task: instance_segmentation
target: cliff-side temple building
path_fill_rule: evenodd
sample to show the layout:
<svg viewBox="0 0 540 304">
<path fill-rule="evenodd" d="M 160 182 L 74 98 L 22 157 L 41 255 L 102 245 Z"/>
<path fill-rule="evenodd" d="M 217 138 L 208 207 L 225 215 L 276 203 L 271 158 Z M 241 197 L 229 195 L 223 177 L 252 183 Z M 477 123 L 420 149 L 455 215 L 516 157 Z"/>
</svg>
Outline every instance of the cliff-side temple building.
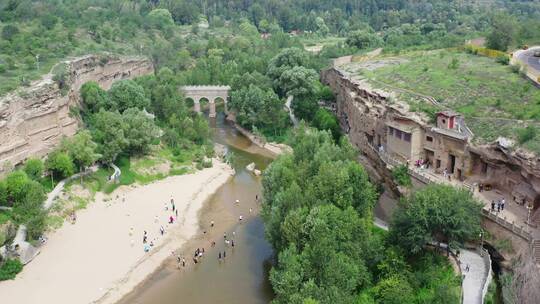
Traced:
<svg viewBox="0 0 540 304">
<path fill-rule="evenodd" d="M 392 93 L 373 88 L 367 81 L 353 77 L 342 69 L 335 67 L 322 72 L 322 80 L 331 87 L 336 95 L 336 112 L 342 127 L 348 134 L 351 141 L 362 153 L 371 158 L 379 158 L 378 154 L 382 152 L 404 164 L 411 166 L 423 164 L 427 172 L 449 176 L 453 179 L 461 180 L 467 185 L 482 184 L 510 197 L 518 204 L 533 207 L 532 222 L 536 221 L 540 222 L 540 212 L 536 212 L 540 206 L 540 159 L 513 149 L 509 149 L 504 138 L 492 144 L 483 145 L 473 142 L 474 134 L 467 126 L 463 117 L 458 113 L 448 110 L 438 112 L 431 118 L 422 113 L 410 111 L 407 105 L 396 101 Z"/>
</svg>

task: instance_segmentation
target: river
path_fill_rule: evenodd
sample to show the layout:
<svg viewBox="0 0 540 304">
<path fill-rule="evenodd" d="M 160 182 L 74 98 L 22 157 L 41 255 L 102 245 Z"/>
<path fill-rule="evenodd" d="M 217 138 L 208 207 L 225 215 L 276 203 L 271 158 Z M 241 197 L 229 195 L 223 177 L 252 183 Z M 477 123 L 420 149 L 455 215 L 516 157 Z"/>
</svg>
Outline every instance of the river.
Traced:
<svg viewBox="0 0 540 304">
<path fill-rule="evenodd" d="M 248 164 L 254 161 L 257 169 L 263 170 L 273 161 L 270 153 L 253 144 L 230 124 L 225 121 L 223 113 L 218 113 L 217 118 L 209 120 L 215 142 L 225 146 L 227 153 L 233 153 L 232 164 L 236 171 L 235 175 L 206 202 L 200 216 L 202 232 L 179 251 L 190 263 L 193 249 L 205 247 L 205 256 L 201 263 L 178 269 L 174 259 L 166 263 L 130 294 L 120 301 L 119 304 L 175 304 L 179 302 L 194 304 L 219 303 L 232 303 L 245 304 L 269 303 L 273 297 L 272 289 L 268 277 L 274 252 L 264 237 L 264 223 L 258 214 L 261 206 L 255 200 L 256 195 L 261 195 L 261 179 L 246 170 Z M 374 211 L 376 217 L 387 221 L 396 203 L 394 198 L 385 193 L 381 197 Z M 235 247 L 226 249 L 223 240 L 224 231 L 230 238 L 235 231 Z M 227 251 L 227 257 L 219 262 L 217 253 Z M 215 248 L 208 246 L 213 239 L 217 242 Z M 208 223 L 215 220 L 215 227 L 211 228 Z M 241 214 L 244 218 L 241 223 L 238 219 Z M 238 198 L 239 204 L 234 203 Z"/>
<path fill-rule="evenodd" d="M 271 267 L 273 251 L 269 243 L 264 239 L 264 224 L 259 215 L 260 205 L 254 198 L 261 195 L 261 179 L 246 170 L 246 165 L 254 161 L 258 170 L 264 170 L 272 160 L 271 156 L 267 151 L 256 146 L 225 121 L 223 113 L 218 113 L 218 118 L 210 120 L 215 142 L 225 146 L 227 153 L 233 153 L 232 164 L 236 171 L 235 175 L 210 198 L 201 212 L 201 228 L 203 232 L 178 251 L 188 260 L 188 267 L 179 269 L 173 259 L 161 267 L 133 292 L 118 303 L 159 304 L 188 303 L 192 304 L 221 303 L 269 303 L 273 296 L 271 286 L 268 280 L 268 273 Z M 194 248 L 205 248 L 205 255 L 201 263 L 193 264 L 191 259 Z M 223 232 L 235 240 L 235 248 L 224 247 Z M 218 261 L 218 253 L 223 251 L 227 254 L 226 258 Z M 215 221 L 215 227 L 210 227 L 209 221 Z M 210 246 L 211 241 L 217 242 L 215 247 Z M 243 215 L 243 221 L 239 221 L 239 215 Z M 238 199 L 240 204 L 234 203 Z"/>
</svg>

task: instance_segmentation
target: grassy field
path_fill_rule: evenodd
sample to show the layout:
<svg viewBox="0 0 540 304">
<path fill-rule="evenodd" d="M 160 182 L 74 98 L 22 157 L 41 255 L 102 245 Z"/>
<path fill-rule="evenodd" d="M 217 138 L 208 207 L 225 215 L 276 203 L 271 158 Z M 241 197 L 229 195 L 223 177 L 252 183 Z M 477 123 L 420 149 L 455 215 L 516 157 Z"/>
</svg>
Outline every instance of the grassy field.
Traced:
<svg viewBox="0 0 540 304">
<path fill-rule="evenodd" d="M 495 140 L 499 135 L 517 139 L 518 133 L 528 125 L 532 126 L 540 132 L 540 90 L 533 85 L 510 66 L 499 63 L 494 59 L 470 54 L 458 51 L 441 50 L 443 51 L 420 52 L 402 56 L 407 61 L 400 64 L 388 65 L 371 71 L 361 70 L 361 76 L 370 79 L 374 86 L 396 92 L 399 100 L 409 103 L 412 111 L 423 111 L 431 115 L 438 110 L 447 109 L 452 109 L 464 115 L 469 126 L 477 138 L 484 142 Z M 532 138 L 522 142 L 523 146 L 532 151 L 540 153 L 540 144 Z M 440 104 L 434 106 L 422 99 L 417 93 L 435 98 Z"/>
</svg>

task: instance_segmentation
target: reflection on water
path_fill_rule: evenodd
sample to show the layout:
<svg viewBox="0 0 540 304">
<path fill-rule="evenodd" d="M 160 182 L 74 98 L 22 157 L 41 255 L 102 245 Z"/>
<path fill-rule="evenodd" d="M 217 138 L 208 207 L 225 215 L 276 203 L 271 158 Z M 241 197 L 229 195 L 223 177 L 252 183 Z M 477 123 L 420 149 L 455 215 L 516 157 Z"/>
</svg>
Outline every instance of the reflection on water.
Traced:
<svg viewBox="0 0 540 304">
<path fill-rule="evenodd" d="M 233 164 L 236 170 L 236 175 L 217 191 L 207 204 L 208 208 L 222 212 L 215 215 L 216 227 L 221 215 L 232 223 L 226 232 L 229 237 L 235 232 L 235 248 L 227 248 L 227 258 L 222 261 L 218 261 L 218 252 L 226 250 L 222 235 L 216 239 L 216 248 L 206 247 L 204 261 L 185 271 L 166 266 L 152 276 L 146 283 L 119 303 L 163 304 L 184 303 L 196 304 L 201 303 L 268 303 L 272 298 L 272 290 L 267 278 L 273 252 L 271 246 L 264 238 L 264 225 L 257 213 L 261 206 L 255 201 L 255 196 L 261 193 L 260 177 L 255 177 L 244 168 L 253 161 L 258 169 L 264 169 L 272 161 L 265 151 L 251 144 L 251 142 L 224 121 L 222 112 L 216 119 L 211 121 L 215 141 L 225 146 L 228 151 L 234 153 Z M 241 214 L 245 218 L 241 224 L 237 219 Z M 237 199 L 241 202 L 237 205 L 233 202 Z"/>
</svg>

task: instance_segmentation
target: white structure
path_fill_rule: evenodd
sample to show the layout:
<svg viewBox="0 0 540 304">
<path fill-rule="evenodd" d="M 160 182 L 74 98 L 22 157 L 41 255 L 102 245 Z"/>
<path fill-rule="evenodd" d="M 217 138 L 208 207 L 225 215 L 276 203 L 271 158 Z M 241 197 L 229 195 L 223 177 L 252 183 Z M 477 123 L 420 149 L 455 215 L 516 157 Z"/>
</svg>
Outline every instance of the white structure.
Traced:
<svg viewBox="0 0 540 304">
<path fill-rule="evenodd" d="M 225 113 L 227 113 L 227 103 L 229 95 L 230 87 L 228 86 L 184 86 L 180 88 L 184 93 L 186 98 L 191 98 L 194 102 L 194 111 L 201 113 L 200 100 L 204 98 L 208 99 L 210 108 L 209 117 L 216 117 L 216 106 L 215 108 L 216 99 L 219 98 L 223 99 L 225 106 Z"/>
</svg>

